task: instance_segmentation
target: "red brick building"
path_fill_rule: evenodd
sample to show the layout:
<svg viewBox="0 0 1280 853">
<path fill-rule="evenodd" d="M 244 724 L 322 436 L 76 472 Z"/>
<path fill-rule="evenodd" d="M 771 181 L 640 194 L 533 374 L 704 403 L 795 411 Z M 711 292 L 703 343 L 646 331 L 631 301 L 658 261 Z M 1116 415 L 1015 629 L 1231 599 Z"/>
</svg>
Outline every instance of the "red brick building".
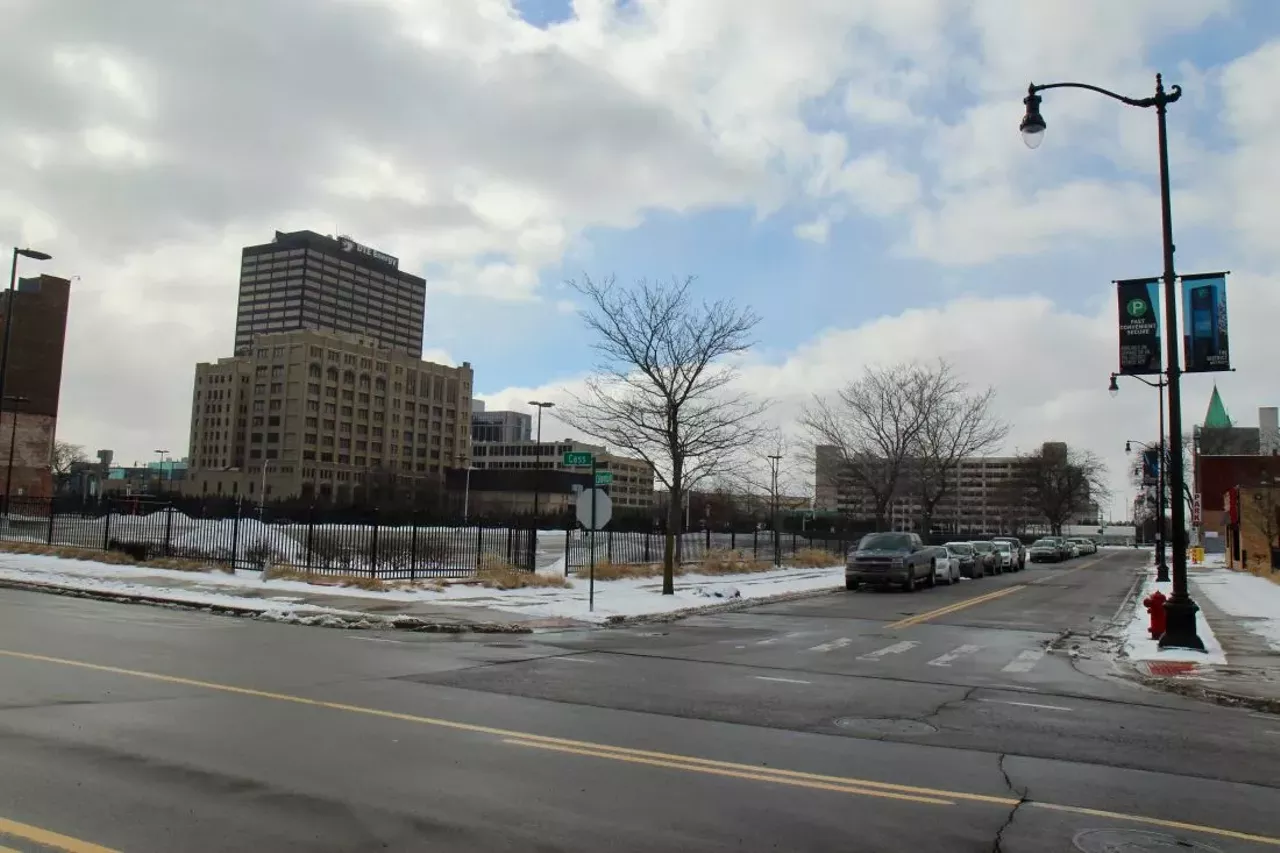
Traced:
<svg viewBox="0 0 1280 853">
<path fill-rule="evenodd" d="M 21 279 L 11 300 L 7 291 L 0 293 L 0 334 L 12 309 L 13 317 L 3 399 L 0 403 L 0 464 L 5 470 L 0 473 L 0 491 L 5 480 L 12 478 L 12 495 L 47 496 L 53 494 L 52 455 L 59 402 L 70 288 L 69 280 L 47 275 Z M 7 467 L 12 447 L 13 461 L 11 476 Z"/>
</svg>

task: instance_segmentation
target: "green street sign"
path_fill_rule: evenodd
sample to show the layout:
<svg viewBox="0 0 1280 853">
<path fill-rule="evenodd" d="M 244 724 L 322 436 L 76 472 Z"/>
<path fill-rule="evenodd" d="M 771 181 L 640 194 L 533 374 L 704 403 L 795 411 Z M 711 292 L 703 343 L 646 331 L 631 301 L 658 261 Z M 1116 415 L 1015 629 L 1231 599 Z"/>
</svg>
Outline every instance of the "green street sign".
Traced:
<svg viewBox="0 0 1280 853">
<path fill-rule="evenodd" d="M 595 485 L 599 486 L 610 485 L 613 480 L 613 473 L 606 471 L 597 471 L 595 477 Z"/>
<path fill-rule="evenodd" d="M 590 466 L 593 462 L 593 454 L 589 452 L 567 452 L 563 454 L 562 462 L 566 466 Z"/>
</svg>

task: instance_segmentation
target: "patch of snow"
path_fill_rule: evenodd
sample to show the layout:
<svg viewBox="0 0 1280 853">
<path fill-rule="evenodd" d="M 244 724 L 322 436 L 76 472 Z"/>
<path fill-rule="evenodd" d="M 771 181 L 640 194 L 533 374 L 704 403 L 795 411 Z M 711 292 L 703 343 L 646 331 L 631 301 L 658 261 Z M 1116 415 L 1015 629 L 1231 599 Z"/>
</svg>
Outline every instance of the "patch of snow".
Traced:
<svg viewBox="0 0 1280 853">
<path fill-rule="evenodd" d="M 1206 596 L 1222 611 L 1240 619 L 1241 625 L 1251 632 L 1262 637 L 1273 650 L 1280 651 L 1280 585 L 1264 578 L 1238 571 L 1221 568 L 1205 572 L 1197 572 L 1190 578 L 1198 592 Z"/>
<path fill-rule="evenodd" d="M 1219 665 L 1228 663 L 1225 654 L 1202 611 L 1197 613 L 1197 631 L 1206 648 L 1203 652 L 1190 649 L 1161 649 L 1149 633 L 1149 615 L 1142 601 L 1159 589 L 1166 597 L 1172 594 L 1172 583 L 1156 583 L 1154 572 L 1144 583 L 1140 592 L 1135 598 L 1129 619 L 1124 630 L 1124 653 L 1132 661 L 1147 661 L 1191 662 Z"/>
</svg>

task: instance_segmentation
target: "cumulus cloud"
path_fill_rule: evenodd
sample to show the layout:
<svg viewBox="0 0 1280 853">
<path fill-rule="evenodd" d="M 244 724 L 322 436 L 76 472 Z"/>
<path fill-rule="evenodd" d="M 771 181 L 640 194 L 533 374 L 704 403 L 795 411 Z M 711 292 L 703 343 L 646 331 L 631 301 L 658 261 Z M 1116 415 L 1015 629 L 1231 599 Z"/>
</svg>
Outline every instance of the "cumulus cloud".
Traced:
<svg viewBox="0 0 1280 853">
<path fill-rule="evenodd" d="M 487 300 L 546 301 L 552 315 L 573 309 L 545 280 L 567 258 L 591 253 L 584 236 L 599 227 L 626 231 L 655 210 L 682 215 L 729 207 L 804 218 L 794 237 L 830 245 L 851 222 L 874 221 L 898 252 L 937 267 L 941 276 L 1066 245 L 1086 255 L 1153 233 L 1156 210 L 1152 116 L 1084 93 L 1057 93 L 1045 106 L 1052 140 L 1034 154 L 1023 150 L 1015 129 L 1026 81 L 1081 78 L 1140 95 L 1152 87 L 1152 48 L 1234 10 L 1228 0 L 972 0 L 873 0 L 787 4 L 761 0 L 573 0 L 571 17 L 541 30 L 521 20 L 510 0 L 268 0 L 206 4 L 137 0 L 10 0 L 4 7 L 10 37 L 0 58 L 0 242 L 35 244 L 58 255 L 51 272 L 80 275 L 73 298 L 62 418 L 64 436 L 140 456 L 186 436 L 192 366 L 230 351 L 239 247 L 269 239 L 275 228 L 350 233 L 428 274 L 430 291 L 473 300 L 478 314 Z M 820 333 L 748 372 L 782 397 L 836 383 L 862 358 L 953 353 L 978 383 L 995 383 L 1028 437 L 1081 429 L 1081 441 L 1101 442 L 1110 412 L 1125 412 L 1136 392 L 1093 413 L 1092 387 L 1104 388 L 1114 345 L 1106 295 L 1099 292 L 1097 313 L 1072 313 L 1048 295 L 995 301 L 979 296 Z M 1173 113 L 1179 240 L 1202 258 L 1244 253 L 1249 267 L 1231 282 L 1239 372 L 1222 380 L 1250 405 L 1264 400 L 1243 367 L 1265 362 L 1267 334 L 1249 335 L 1279 262 L 1271 224 L 1280 129 L 1265 86 L 1280 72 L 1280 41 L 1217 68 L 1180 67 L 1201 88 Z M 1078 382 L 1014 375 L 1020 365 L 1081 370 Z M 987 313 L 1009 326 L 1009 345 L 978 341 Z M 1229 235 L 1209 250 L 1182 235 L 1211 226 Z M 1223 138 L 1208 139 L 1187 115 L 1204 115 Z M 1103 181 L 1086 164 L 1106 163 L 1115 173 Z M 454 342 L 446 357 L 469 358 Z"/>
</svg>

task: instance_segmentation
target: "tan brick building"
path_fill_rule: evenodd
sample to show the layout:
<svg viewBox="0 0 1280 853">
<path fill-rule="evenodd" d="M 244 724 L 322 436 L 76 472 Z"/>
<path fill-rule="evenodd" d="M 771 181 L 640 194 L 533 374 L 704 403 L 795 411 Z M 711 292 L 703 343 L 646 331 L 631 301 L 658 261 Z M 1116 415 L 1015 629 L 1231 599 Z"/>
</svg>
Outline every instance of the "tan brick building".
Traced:
<svg viewBox="0 0 1280 853">
<path fill-rule="evenodd" d="M 188 474 L 182 489 L 189 495 L 243 496 L 254 501 L 300 498 L 343 503 L 365 500 L 388 487 L 412 491 L 443 487 L 445 470 L 459 466 L 470 451 L 470 409 L 473 375 L 469 362 L 455 368 L 423 361 L 408 353 L 355 334 L 299 330 L 254 336 L 247 354 L 197 365 L 193 392 Z"/>
<path fill-rule="evenodd" d="M 13 318 L 4 392 L 5 400 L 0 401 L 0 451 L 0 488 L 10 479 L 13 496 L 49 496 L 53 490 L 51 463 L 59 404 L 70 287 L 70 280 L 48 275 L 21 279 L 12 299 Z M 8 291 L 0 292 L 0 330 L 4 326 L 10 306 Z M 11 444 L 13 448 L 13 467 L 10 475 L 8 466 Z"/>
</svg>

